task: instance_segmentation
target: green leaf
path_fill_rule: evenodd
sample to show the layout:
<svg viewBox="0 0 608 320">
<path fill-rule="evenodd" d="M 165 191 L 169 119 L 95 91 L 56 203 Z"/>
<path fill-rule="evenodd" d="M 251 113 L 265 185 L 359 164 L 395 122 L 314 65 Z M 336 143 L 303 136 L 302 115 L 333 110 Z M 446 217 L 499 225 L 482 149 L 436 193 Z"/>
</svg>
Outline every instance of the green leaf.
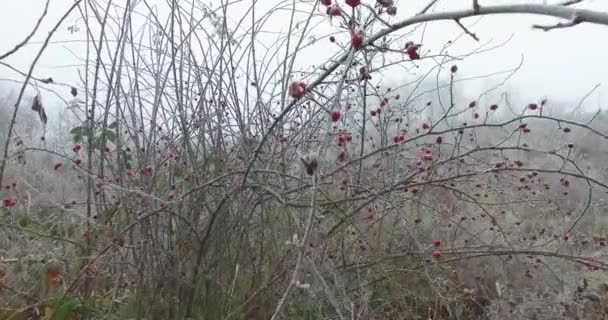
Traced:
<svg viewBox="0 0 608 320">
<path fill-rule="evenodd" d="M 133 158 L 131 154 L 126 152 L 127 151 L 123 151 L 123 162 L 126 169 L 132 169 L 133 165 Z"/>
<path fill-rule="evenodd" d="M 107 129 L 105 129 L 102 134 L 102 137 L 106 137 L 104 138 L 114 143 L 116 142 L 116 134 L 114 131 Z"/>
<path fill-rule="evenodd" d="M 61 320 L 67 320 L 72 312 L 75 312 L 79 310 L 83 309 L 84 305 L 77 300 L 75 299 L 70 299 L 62 304 L 57 308 L 56 317 L 56 319 Z"/>
<path fill-rule="evenodd" d="M 175 166 L 174 171 L 174 176 L 177 178 L 181 178 L 179 179 L 183 178 L 184 174 L 183 169 L 181 167 L 177 166 Z"/>
<path fill-rule="evenodd" d="M 67 320 L 72 313 L 81 313 L 86 312 L 88 308 L 77 299 L 75 298 L 67 298 L 63 299 L 59 297 L 49 297 L 44 304 L 45 308 L 45 319 L 50 319 L 51 314 L 55 309 L 54 318 L 52 319 L 61 320 Z"/>
<path fill-rule="evenodd" d="M 117 129 L 118 127 L 118 121 L 115 121 L 111 123 L 108 127 L 108 128 L 113 129 Z"/>
<path fill-rule="evenodd" d="M 79 126 L 72 128 L 73 129 L 69 132 L 72 134 L 76 134 L 74 135 L 78 134 L 82 135 L 84 130 L 84 127 L 80 126 Z"/>
<path fill-rule="evenodd" d="M 81 134 L 75 134 L 73 139 L 74 141 L 74 143 L 81 143 L 82 141 L 83 135 Z"/>
<path fill-rule="evenodd" d="M 102 140 L 103 142 L 102 136 L 98 136 L 94 138 L 93 144 L 93 148 L 96 149 L 101 150 L 102 146 Z"/>
</svg>

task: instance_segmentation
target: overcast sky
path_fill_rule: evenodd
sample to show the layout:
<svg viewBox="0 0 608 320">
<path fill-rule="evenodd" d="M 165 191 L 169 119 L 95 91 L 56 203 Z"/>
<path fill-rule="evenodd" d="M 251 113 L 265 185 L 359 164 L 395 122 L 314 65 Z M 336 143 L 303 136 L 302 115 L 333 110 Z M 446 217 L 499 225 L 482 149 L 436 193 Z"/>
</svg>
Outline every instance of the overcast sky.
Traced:
<svg viewBox="0 0 608 320">
<path fill-rule="evenodd" d="M 474 75 L 507 69 L 518 65 L 523 54 L 524 66 L 508 83 L 508 88 L 525 98 L 534 99 L 547 96 L 557 100 L 576 101 L 598 84 L 603 84 L 589 99 L 589 103 L 596 108 L 608 98 L 608 62 L 608 26 L 581 25 L 571 28 L 546 32 L 530 29 L 531 24 L 557 20 L 535 16 L 507 15 L 501 16 L 484 17 L 470 28 L 484 41 L 499 43 L 514 35 L 513 39 L 504 47 L 469 58 L 458 64 L 464 75 Z M 52 76 L 57 82 L 76 83 L 78 79 L 75 55 L 85 56 L 82 51 L 71 53 L 68 49 L 71 45 L 61 42 L 68 40 L 83 40 L 84 32 L 71 34 L 66 27 L 75 23 L 82 28 L 82 24 L 71 18 L 70 23 L 64 25 L 53 39 L 53 43 L 41 59 L 35 75 L 41 77 Z M 44 5 L 45 0 L 4 0 L 0 8 L 0 52 L 4 53 L 15 45 L 31 30 Z M 431 49 L 439 48 L 452 34 L 458 34 L 461 30 L 452 22 L 431 23 L 427 28 L 424 46 Z M 45 37 L 51 25 L 55 23 L 73 0 L 51 0 L 51 10 L 41 30 L 35 37 L 34 42 L 39 41 Z M 36 52 L 38 45 L 30 45 L 26 49 L 4 61 L 22 70 L 26 71 Z M 419 10 L 427 1 L 395 0 L 399 3 L 398 16 L 391 21 L 402 19 L 412 12 Z M 440 11 L 466 7 L 471 0 L 442 0 L 434 10 Z M 587 0 L 582 7 L 608 12 L 608 0 Z M 540 3 L 544 1 L 482 0 L 481 5 L 509 3 Z M 472 83 L 466 87 L 465 93 L 474 96 L 488 83 Z M 0 65 L 0 78 L 20 79 L 13 71 Z M 477 45 L 472 39 L 462 41 L 456 49 L 464 52 Z M 273 28 L 286 29 L 285 16 L 273 19 Z M 272 6 L 275 0 L 264 0 L 260 2 L 263 6 Z M 306 63 L 314 63 L 314 59 L 322 59 L 320 55 L 316 57 L 307 56 Z M 475 22 L 480 18 L 473 18 L 463 21 L 468 25 Z M 328 22 L 319 28 L 333 28 Z M 375 0 L 363 0 L 364 3 L 374 4 Z M 118 4 L 125 0 L 114 0 Z M 152 4 L 158 1 L 148 0 Z"/>
</svg>

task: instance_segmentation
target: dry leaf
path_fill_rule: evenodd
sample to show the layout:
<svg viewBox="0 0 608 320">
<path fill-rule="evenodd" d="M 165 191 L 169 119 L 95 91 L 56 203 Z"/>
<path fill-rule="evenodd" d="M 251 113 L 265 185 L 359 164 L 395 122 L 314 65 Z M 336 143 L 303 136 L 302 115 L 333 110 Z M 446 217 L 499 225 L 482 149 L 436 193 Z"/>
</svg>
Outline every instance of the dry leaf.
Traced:
<svg viewBox="0 0 608 320">
<path fill-rule="evenodd" d="M 32 105 L 32 110 L 38 113 L 39 116 L 42 123 L 46 126 L 48 119 L 43 106 L 40 100 L 40 99 L 39 95 L 36 95 L 33 100 Z"/>
</svg>

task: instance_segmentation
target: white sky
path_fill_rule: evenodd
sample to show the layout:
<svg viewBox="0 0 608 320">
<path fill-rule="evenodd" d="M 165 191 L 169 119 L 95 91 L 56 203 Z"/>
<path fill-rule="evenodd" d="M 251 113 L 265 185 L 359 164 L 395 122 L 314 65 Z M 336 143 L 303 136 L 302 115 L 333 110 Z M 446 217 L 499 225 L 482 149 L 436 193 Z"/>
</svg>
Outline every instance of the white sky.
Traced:
<svg viewBox="0 0 608 320">
<path fill-rule="evenodd" d="M 608 64 L 606 60 L 608 49 L 608 26 L 581 25 L 571 28 L 546 32 L 530 29 L 532 23 L 553 22 L 557 20 L 535 16 L 506 15 L 485 17 L 471 28 L 484 42 L 491 40 L 496 44 L 514 35 L 513 39 L 505 47 L 472 57 L 458 63 L 462 75 L 470 76 L 508 69 L 518 65 L 522 54 L 524 58 L 524 66 L 508 83 L 508 88 L 527 99 L 538 99 L 546 96 L 554 100 L 577 101 L 596 85 L 603 84 L 588 101 L 595 108 L 608 97 Z M 4 53 L 15 45 L 31 30 L 44 5 L 45 0 L 4 0 L 0 6 L 0 51 Z M 34 75 L 41 77 L 52 76 L 57 82 L 76 83 L 78 76 L 73 54 L 66 49 L 69 44 L 59 42 L 52 44 L 43 56 Z M 461 32 L 453 22 L 431 23 L 427 28 L 424 47 L 437 50 L 451 35 Z M 41 30 L 35 37 L 34 41 L 39 41 L 45 37 L 49 29 L 73 2 L 69 0 L 51 0 L 51 10 Z M 39 46 L 31 45 L 5 61 L 25 72 Z M 398 1 L 398 16 L 391 21 L 401 20 L 427 3 L 421 0 Z M 318 63 L 327 52 L 335 53 L 339 48 L 332 47 L 325 41 L 328 50 L 318 50 L 306 55 L 305 61 L 299 59 L 298 64 Z M 83 39 L 85 35 L 80 24 L 81 32 L 71 35 L 67 28 L 75 20 L 70 18 L 70 23 L 64 25 L 53 39 L 54 41 Z M 442 0 L 436 10 L 447 10 L 451 8 L 465 8 L 471 0 Z M 608 0 L 587 0 L 583 7 L 608 12 Z M 271 26 L 279 30 L 287 30 L 287 14 L 279 15 L 272 21 Z M 465 94 L 477 96 L 487 83 L 472 83 L 465 88 Z M 480 0 L 481 5 L 512 3 L 540 3 L 544 1 Z M 473 40 L 465 39 L 455 48 L 464 53 L 477 45 Z M 0 65 L 0 78 L 21 79 L 13 72 Z M 327 23 L 321 23 L 318 28 L 326 28 L 330 32 L 337 28 Z M 276 0 L 261 0 L 260 5 L 271 7 Z M 463 21 L 466 25 L 475 22 L 479 17 Z M 376 0 L 363 0 L 364 3 L 373 4 Z M 126 0 L 116 0 L 113 2 L 121 4 Z M 164 1 L 148 0 L 151 4 Z M 84 51 L 75 53 L 84 57 Z M 550 3 L 559 1 L 545 0 Z M 67 99 L 70 92 L 65 92 Z M 344 0 L 334 0 L 340 3 Z"/>
</svg>

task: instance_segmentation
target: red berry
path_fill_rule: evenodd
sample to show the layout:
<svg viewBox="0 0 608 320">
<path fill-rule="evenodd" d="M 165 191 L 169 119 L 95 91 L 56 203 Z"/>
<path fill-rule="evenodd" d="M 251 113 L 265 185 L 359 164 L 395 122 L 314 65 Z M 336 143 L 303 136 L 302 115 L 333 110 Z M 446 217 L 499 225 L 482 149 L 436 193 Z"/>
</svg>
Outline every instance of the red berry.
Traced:
<svg viewBox="0 0 608 320">
<path fill-rule="evenodd" d="M 432 256 L 436 259 L 440 258 L 441 254 L 442 253 L 438 250 L 436 250 L 432 252 Z"/>
<path fill-rule="evenodd" d="M 153 174 L 153 168 L 150 166 L 148 166 L 141 169 L 141 174 L 146 175 L 152 176 Z"/>
<path fill-rule="evenodd" d="M 397 12 L 397 8 L 393 6 L 391 7 L 389 7 L 386 11 L 388 15 L 395 16 Z"/>
<path fill-rule="evenodd" d="M 354 8 L 355 7 L 359 6 L 361 3 L 361 1 L 359 0 L 346 0 L 346 4 Z"/>
<path fill-rule="evenodd" d="M 400 141 L 400 136 L 394 136 L 392 140 L 393 140 L 394 143 L 399 143 Z"/>
<path fill-rule="evenodd" d="M 563 129 L 564 134 L 565 133 L 569 133 L 571 130 L 571 129 L 567 127 Z"/>
<path fill-rule="evenodd" d="M 407 54 L 411 61 L 412 60 L 416 60 L 420 58 L 420 57 L 417 51 L 419 47 L 420 46 L 416 45 L 412 42 L 407 42 L 405 47 L 406 51 Z"/>
<path fill-rule="evenodd" d="M 90 229 L 87 228 L 83 233 L 82 236 L 84 239 L 88 239 L 90 237 L 91 233 Z"/>
<path fill-rule="evenodd" d="M 361 48 L 363 44 L 363 33 L 360 31 L 356 31 L 358 32 L 353 32 L 351 36 L 351 44 L 353 48 L 357 50 Z"/>
<path fill-rule="evenodd" d="M 334 36 L 330 36 L 329 38 L 330 42 L 334 43 L 336 40 Z"/>
<path fill-rule="evenodd" d="M 72 150 L 73 150 L 73 152 L 77 153 L 81 150 L 81 146 L 80 144 L 76 144 L 76 146 L 75 144 Z"/>
<path fill-rule="evenodd" d="M 82 160 L 80 159 L 76 159 L 75 161 L 74 159 L 74 165 L 75 163 L 78 167 L 82 162 Z"/>
<path fill-rule="evenodd" d="M 338 122 L 340 119 L 341 115 L 340 111 L 335 111 L 331 112 L 331 118 L 332 122 Z"/>
<path fill-rule="evenodd" d="M 490 110 L 494 110 L 493 111 L 497 110 L 498 106 L 495 104 L 494 104 L 490 106 Z"/>
<path fill-rule="evenodd" d="M 295 99 L 299 99 L 303 97 L 306 93 L 306 85 L 305 83 L 300 81 L 301 82 L 292 82 L 289 89 L 289 95 Z"/>
<path fill-rule="evenodd" d="M 455 65 L 454 64 L 451 68 L 451 72 L 454 73 L 456 73 L 458 69 L 459 68 Z"/>
<path fill-rule="evenodd" d="M 344 162 L 346 159 L 346 153 L 344 151 L 340 151 L 339 155 L 338 156 L 338 160 L 342 162 Z"/>
<path fill-rule="evenodd" d="M 58 163 L 54 165 L 54 170 L 56 171 L 60 169 L 62 165 L 61 163 Z"/>
<path fill-rule="evenodd" d="M 424 130 L 428 130 L 430 128 L 428 124 L 427 123 L 423 123 L 422 125 L 422 129 Z"/>
<path fill-rule="evenodd" d="M 441 245 L 441 241 L 439 240 L 435 240 L 433 243 L 435 247 L 440 247 Z"/>
<path fill-rule="evenodd" d="M 476 101 L 471 101 L 469 104 L 469 108 L 471 108 L 476 107 L 477 103 Z"/>
<path fill-rule="evenodd" d="M 416 194 L 417 192 L 417 188 L 412 188 L 410 191 L 411 193 Z"/>
<path fill-rule="evenodd" d="M 4 198 L 3 203 L 4 207 L 11 207 L 15 205 L 16 204 L 16 200 L 10 197 L 5 199 Z"/>
<path fill-rule="evenodd" d="M 329 6 L 333 3 L 332 2 L 331 0 L 321 0 L 321 4 L 326 5 L 324 6 Z"/>
<path fill-rule="evenodd" d="M 370 113 L 370 115 L 373 116 L 371 117 L 376 116 L 376 111 L 375 110 L 371 110 Z"/>
<path fill-rule="evenodd" d="M 436 138 L 436 142 L 439 144 L 443 143 L 442 142 L 442 138 L 443 137 L 439 136 Z"/>
<path fill-rule="evenodd" d="M 330 6 L 327 11 L 330 16 L 341 16 L 342 14 L 342 13 L 341 9 L 337 6 Z"/>
<path fill-rule="evenodd" d="M 569 236 L 567 233 L 563 235 L 563 239 L 564 241 L 568 241 L 569 240 Z"/>
<path fill-rule="evenodd" d="M 528 108 L 531 110 L 537 110 L 538 108 L 538 104 L 534 103 L 532 103 L 528 105 Z"/>
</svg>

